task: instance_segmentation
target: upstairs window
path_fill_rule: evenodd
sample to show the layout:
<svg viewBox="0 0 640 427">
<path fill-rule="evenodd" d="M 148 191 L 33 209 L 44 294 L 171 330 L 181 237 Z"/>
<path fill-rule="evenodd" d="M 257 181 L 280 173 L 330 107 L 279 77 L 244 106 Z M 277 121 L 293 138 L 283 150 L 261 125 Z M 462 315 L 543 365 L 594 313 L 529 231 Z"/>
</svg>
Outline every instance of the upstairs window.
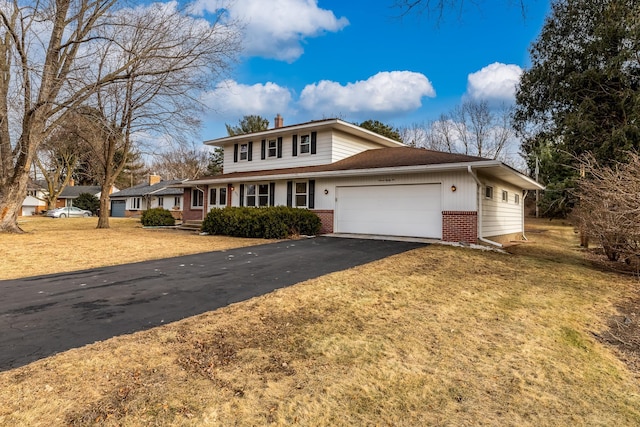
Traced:
<svg viewBox="0 0 640 427">
<path fill-rule="evenodd" d="M 249 159 L 248 158 L 248 144 L 240 144 L 240 159 L 241 161 Z"/>
<path fill-rule="evenodd" d="M 302 135 L 300 138 L 300 153 L 302 154 L 306 154 L 310 153 L 311 146 L 311 142 L 310 135 Z"/>
<path fill-rule="evenodd" d="M 273 139 L 268 141 L 268 157 L 276 157 L 277 155 L 277 140 L 275 139 Z"/>
</svg>

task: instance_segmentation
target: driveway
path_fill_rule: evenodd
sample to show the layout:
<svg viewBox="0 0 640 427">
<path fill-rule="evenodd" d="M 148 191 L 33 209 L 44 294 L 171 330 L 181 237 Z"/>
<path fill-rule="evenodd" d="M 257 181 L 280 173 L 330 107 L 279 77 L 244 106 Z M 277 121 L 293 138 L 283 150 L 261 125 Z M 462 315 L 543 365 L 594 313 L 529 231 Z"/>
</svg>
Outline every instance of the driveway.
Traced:
<svg viewBox="0 0 640 427">
<path fill-rule="evenodd" d="M 15 368 L 56 353 L 119 335 L 146 329 L 206 312 L 310 279 L 366 263 L 423 246 L 425 243 L 318 237 L 159 260 L 0 282 L 0 371 Z"/>
</svg>

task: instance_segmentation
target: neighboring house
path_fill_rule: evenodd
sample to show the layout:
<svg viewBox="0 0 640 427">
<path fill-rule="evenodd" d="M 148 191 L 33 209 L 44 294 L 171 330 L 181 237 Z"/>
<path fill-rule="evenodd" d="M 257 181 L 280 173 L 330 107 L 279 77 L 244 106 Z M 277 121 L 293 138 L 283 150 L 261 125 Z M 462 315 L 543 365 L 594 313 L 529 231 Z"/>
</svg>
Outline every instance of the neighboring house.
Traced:
<svg viewBox="0 0 640 427">
<path fill-rule="evenodd" d="M 56 201 L 56 208 L 63 207 L 69 207 L 74 206 L 74 201 L 80 194 L 87 193 L 96 196 L 99 200 L 101 193 L 101 186 L 75 186 L 73 180 L 71 180 L 68 186 L 66 186 L 58 197 Z M 113 187 L 112 192 L 117 190 L 117 188 Z"/>
<path fill-rule="evenodd" d="M 464 155 L 413 148 L 339 119 L 322 120 L 284 127 L 279 115 L 276 119 L 276 128 L 250 134 L 227 137 L 204 142 L 205 144 L 224 148 L 224 174 L 187 181 L 180 186 L 185 188 L 183 220 L 200 220 L 210 209 L 227 206 L 265 206 L 284 205 L 309 209 L 317 213 L 322 221 L 321 233 L 346 233 L 433 238 L 446 241 L 476 243 L 480 240 L 492 243 L 522 238 L 524 231 L 524 200 L 528 190 L 543 189 L 538 183 L 499 161 Z"/>
<path fill-rule="evenodd" d="M 44 201 L 45 187 L 39 182 L 30 180 L 27 185 L 27 195 L 22 203 L 21 214 L 23 216 L 30 216 L 39 214 L 46 209 L 46 202 Z"/>
<path fill-rule="evenodd" d="M 111 217 L 139 217 L 146 209 L 161 207 L 170 211 L 176 219 L 182 219 L 183 195 L 183 189 L 169 186 L 180 184 L 185 180 L 172 180 L 162 181 L 160 176 L 156 175 L 151 175 L 148 182 L 111 194 Z"/>
</svg>

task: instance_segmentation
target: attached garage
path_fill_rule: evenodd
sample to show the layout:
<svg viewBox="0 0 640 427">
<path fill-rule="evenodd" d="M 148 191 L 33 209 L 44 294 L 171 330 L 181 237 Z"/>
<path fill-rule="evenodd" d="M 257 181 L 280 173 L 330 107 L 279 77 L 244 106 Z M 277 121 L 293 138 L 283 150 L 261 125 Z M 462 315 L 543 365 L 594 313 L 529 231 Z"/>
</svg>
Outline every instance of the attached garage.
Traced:
<svg viewBox="0 0 640 427">
<path fill-rule="evenodd" d="M 126 201 L 124 200 L 112 200 L 111 203 L 111 217 L 125 217 L 125 213 Z"/>
<path fill-rule="evenodd" d="M 334 232 L 341 233 L 370 234 L 396 236 L 411 236 L 442 239 L 442 221 L 441 184 L 413 184 L 411 185 L 384 185 L 350 186 L 336 187 L 335 224 Z"/>
</svg>

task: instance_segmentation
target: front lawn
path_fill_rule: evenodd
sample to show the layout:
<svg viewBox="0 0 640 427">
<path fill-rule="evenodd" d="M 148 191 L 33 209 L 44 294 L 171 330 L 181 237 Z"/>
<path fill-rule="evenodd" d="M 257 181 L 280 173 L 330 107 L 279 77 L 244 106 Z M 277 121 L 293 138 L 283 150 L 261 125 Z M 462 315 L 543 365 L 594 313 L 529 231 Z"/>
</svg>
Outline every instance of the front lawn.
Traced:
<svg viewBox="0 0 640 427">
<path fill-rule="evenodd" d="M 617 304 L 637 294 L 638 280 L 597 270 L 585 261 L 572 228 L 548 222 L 538 222 L 528 235 L 533 242 L 514 247 L 509 254 L 434 245 L 313 280 L 176 323 L 76 349 L 0 374 L 0 425 L 105 425 L 114 426 L 169 425 L 187 426 L 216 425 L 460 426 L 465 425 L 512 426 L 640 426 L 640 387 L 637 374 L 619 359 L 615 349 L 600 342 Z"/>
</svg>

